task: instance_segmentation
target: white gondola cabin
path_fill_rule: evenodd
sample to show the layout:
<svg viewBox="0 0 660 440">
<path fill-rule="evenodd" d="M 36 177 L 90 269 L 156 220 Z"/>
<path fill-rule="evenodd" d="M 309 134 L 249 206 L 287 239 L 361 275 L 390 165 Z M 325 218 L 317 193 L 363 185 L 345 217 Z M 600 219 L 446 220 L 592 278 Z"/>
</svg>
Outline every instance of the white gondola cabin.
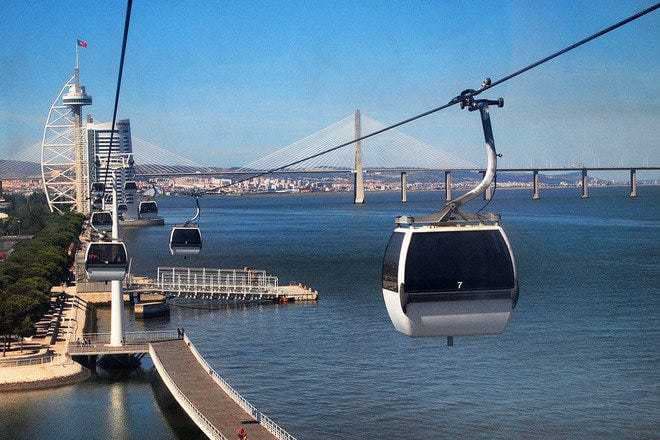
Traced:
<svg viewBox="0 0 660 440">
<path fill-rule="evenodd" d="M 174 226 L 171 231 L 170 238 L 169 248 L 172 255 L 177 255 L 186 256 L 199 254 L 202 248 L 202 238 L 200 230 L 196 225 L 184 225 L 182 226 Z"/>
<path fill-rule="evenodd" d="M 149 219 L 158 217 L 158 207 L 156 201 L 140 201 L 138 213 L 140 218 Z"/>
<path fill-rule="evenodd" d="M 125 245 L 121 242 L 91 242 L 87 249 L 85 259 L 85 267 L 88 279 L 91 281 L 120 281 L 125 277 L 128 267 L 128 259 Z"/>
<path fill-rule="evenodd" d="M 99 232 L 111 232 L 113 224 L 112 214 L 107 211 L 100 211 L 91 213 L 90 223 L 93 229 Z"/>
<path fill-rule="evenodd" d="M 396 329 L 409 336 L 460 336 L 497 334 L 503 332 L 519 297 L 515 260 L 507 236 L 498 224 L 460 224 L 398 226 L 392 234 L 383 259 L 383 294 L 387 310 Z"/>
</svg>

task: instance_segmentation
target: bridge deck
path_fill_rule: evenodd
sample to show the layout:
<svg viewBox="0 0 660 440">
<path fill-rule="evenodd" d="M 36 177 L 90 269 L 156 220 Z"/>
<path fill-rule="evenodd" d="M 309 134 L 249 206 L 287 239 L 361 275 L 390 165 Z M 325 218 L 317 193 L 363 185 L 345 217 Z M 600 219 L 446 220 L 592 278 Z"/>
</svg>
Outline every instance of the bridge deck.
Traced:
<svg viewBox="0 0 660 440">
<path fill-rule="evenodd" d="M 250 440 L 273 439 L 277 438 L 268 431 L 253 417 L 245 411 L 230 397 L 224 392 L 200 363 L 183 340 L 168 341 L 151 343 L 152 357 L 161 377 L 165 374 L 184 395 L 187 401 L 218 431 L 226 438 L 236 438 L 236 432 L 242 428 L 246 430 Z M 182 405 L 183 409 L 195 420 L 194 415 L 190 413 L 186 405 Z M 166 371 L 163 373 L 158 364 Z M 176 399 L 177 394 L 173 392 Z"/>
</svg>

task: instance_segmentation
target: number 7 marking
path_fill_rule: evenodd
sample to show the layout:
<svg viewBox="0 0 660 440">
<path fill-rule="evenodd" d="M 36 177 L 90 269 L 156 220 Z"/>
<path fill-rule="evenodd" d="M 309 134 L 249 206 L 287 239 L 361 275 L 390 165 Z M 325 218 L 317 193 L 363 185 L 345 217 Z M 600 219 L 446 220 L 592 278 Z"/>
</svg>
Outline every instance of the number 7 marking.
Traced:
<svg viewBox="0 0 660 440">
<path fill-rule="evenodd" d="M 458 289 L 461 289 L 463 282 L 464 281 L 459 281 L 457 282 L 458 286 Z"/>
</svg>

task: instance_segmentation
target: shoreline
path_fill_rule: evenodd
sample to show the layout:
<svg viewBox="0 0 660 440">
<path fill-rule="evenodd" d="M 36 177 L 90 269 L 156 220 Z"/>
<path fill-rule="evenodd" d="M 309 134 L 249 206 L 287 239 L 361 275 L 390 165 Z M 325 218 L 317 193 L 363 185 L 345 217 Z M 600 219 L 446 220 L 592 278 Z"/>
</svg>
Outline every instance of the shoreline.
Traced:
<svg viewBox="0 0 660 440">
<path fill-rule="evenodd" d="M 66 298 L 64 310 L 59 318 L 59 330 L 55 343 L 41 348 L 37 354 L 29 356 L 18 356 L 14 359 L 18 362 L 35 362 L 35 365 L 21 365 L 0 367 L 0 393 L 26 391 L 60 387 L 69 385 L 86 380 L 91 376 L 91 371 L 73 360 L 67 353 L 69 340 L 81 337 L 84 332 L 87 321 L 87 314 L 90 310 L 86 301 L 81 300 L 77 295 L 75 286 L 63 288 L 59 286 L 53 288 L 52 293 L 64 293 Z M 42 362 L 47 358 L 48 362 Z"/>
<path fill-rule="evenodd" d="M 351 191 L 315 191 L 309 192 L 305 191 L 293 192 L 286 192 L 264 191 L 262 192 L 224 193 L 204 193 L 208 197 L 239 197 L 250 196 L 255 197 L 262 196 L 275 197 L 282 196 L 286 197 L 299 196 L 314 196 L 332 194 L 351 194 Z M 539 190 L 573 190 L 580 191 L 581 185 L 565 186 L 550 186 L 540 185 Z M 621 182 L 608 185 L 589 185 L 588 189 L 615 188 L 629 188 L 630 184 Z M 497 190 L 521 190 L 532 191 L 533 188 L 531 184 L 524 186 L 501 186 L 501 184 L 497 186 Z M 400 188 L 384 190 L 372 190 L 365 187 L 365 193 L 373 194 L 380 193 L 396 193 L 400 192 Z M 410 193 L 439 192 L 444 192 L 444 188 L 417 190 L 409 187 L 406 192 Z M 458 187 L 456 183 L 452 188 L 452 191 L 462 192 L 471 189 L 476 183 L 466 186 Z M 162 195 L 163 198 L 169 198 L 186 197 L 185 194 L 173 192 L 168 195 Z M 649 183 L 649 184 L 638 183 L 637 188 L 654 187 L 660 187 L 660 184 Z"/>
</svg>

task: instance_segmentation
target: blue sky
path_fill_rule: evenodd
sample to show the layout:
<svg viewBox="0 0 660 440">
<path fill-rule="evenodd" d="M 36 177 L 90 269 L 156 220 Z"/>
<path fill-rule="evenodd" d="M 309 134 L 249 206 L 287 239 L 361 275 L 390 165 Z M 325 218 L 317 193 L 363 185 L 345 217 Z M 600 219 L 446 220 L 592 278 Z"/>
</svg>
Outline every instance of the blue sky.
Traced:
<svg viewBox="0 0 660 440">
<path fill-rule="evenodd" d="M 495 79 L 651 4 L 647 1 L 558 1 L 508 2 L 428 1 L 406 2 L 373 1 L 229 2 L 135 0 L 127 53 L 119 115 L 131 119 L 133 134 L 201 162 L 217 165 L 239 165 L 288 144 L 338 120 L 358 108 L 386 124 L 442 104 L 465 88 L 477 88 L 485 75 Z M 506 108 L 492 111 L 495 137 L 505 165 L 566 164 L 577 161 L 617 165 L 660 163 L 660 13 L 657 12 L 492 91 L 491 97 L 505 97 Z M 39 1 L 5 0 L 0 28 L 0 157 L 10 159 L 15 152 L 39 142 L 50 102 L 73 69 L 76 37 L 87 39 L 89 48 L 81 50 L 82 79 L 95 101 L 90 110 L 98 121 L 110 119 L 120 50 L 125 3 L 120 1 Z M 475 162 L 483 162 L 482 136 L 477 115 L 453 108 L 402 128 L 406 133 Z"/>
</svg>

